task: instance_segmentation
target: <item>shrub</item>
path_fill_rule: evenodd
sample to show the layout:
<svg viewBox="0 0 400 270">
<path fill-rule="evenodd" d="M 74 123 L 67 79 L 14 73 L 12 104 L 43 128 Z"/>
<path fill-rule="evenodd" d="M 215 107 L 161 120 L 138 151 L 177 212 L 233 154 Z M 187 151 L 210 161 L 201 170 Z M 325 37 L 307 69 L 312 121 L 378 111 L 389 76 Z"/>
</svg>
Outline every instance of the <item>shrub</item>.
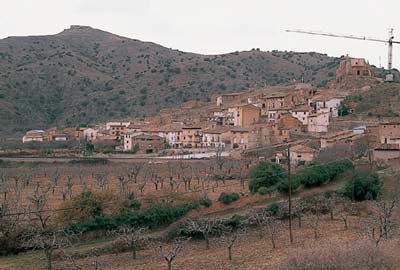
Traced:
<svg viewBox="0 0 400 270">
<path fill-rule="evenodd" d="M 278 183 L 282 181 L 287 177 L 284 169 L 279 165 L 274 163 L 262 161 L 254 168 L 251 171 L 249 186 L 250 191 L 253 193 L 257 192 L 260 187 L 264 187 L 271 188 L 275 187 Z"/>
<path fill-rule="evenodd" d="M 258 193 L 261 195 L 265 195 L 269 193 L 271 191 L 266 187 L 261 187 L 258 189 Z"/>
<path fill-rule="evenodd" d="M 287 178 L 278 183 L 277 188 L 279 192 L 286 194 L 288 194 L 289 191 L 288 180 Z M 293 175 L 291 179 L 291 189 L 292 193 L 296 192 L 300 186 L 300 179 L 298 176 L 294 175 Z"/>
<path fill-rule="evenodd" d="M 129 198 L 129 208 L 135 210 L 139 210 L 141 207 L 141 202 L 136 199 L 134 194 L 132 191 L 129 195 L 128 200 Z"/>
<path fill-rule="evenodd" d="M 239 194 L 235 193 L 228 193 L 222 192 L 224 193 L 221 193 L 218 199 L 218 201 L 226 205 L 238 200 L 239 200 L 240 196 Z"/>
<path fill-rule="evenodd" d="M 347 182 L 344 189 L 344 194 L 350 198 L 357 201 L 361 201 L 371 199 L 376 199 L 380 193 L 381 189 L 381 183 L 378 175 L 374 174 L 367 175 L 358 173 L 352 177 L 352 179 Z"/>
<path fill-rule="evenodd" d="M 158 228 L 171 224 L 190 211 L 198 207 L 198 202 L 194 203 L 177 206 L 173 206 L 162 204 L 155 204 L 146 209 L 136 211 L 128 209 L 116 215 L 110 216 L 95 216 L 92 220 L 75 224 L 73 224 L 67 228 L 67 230 L 76 233 L 82 233 L 92 231 L 111 230 L 119 227 L 122 225 L 127 225 L 135 227 L 147 227 L 151 229 Z"/>
<path fill-rule="evenodd" d="M 206 198 L 203 198 L 199 199 L 198 203 L 203 206 L 208 207 L 210 207 L 212 205 L 212 201 L 210 199 Z"/>
<path fill-rule="evenodd" d="M 269 204 L 267 208 L 265 210 L 271 214 L 275 216 L 276 215 L 279 213 L 280 209 L 280 205 L 278 203 L 274 202 L 270 204 Z"/>
<path fill-rule="evenodd" d="M 295 177 L 302 184 L 307 188 L 315 187 L 320 186 L 333 180 L 340 174 L 354 168 L 353 164 L 350 160 L 346 159 L 344 160 L 340 160 L 334 161 L 324 164 L 320 164 L 314 165 L 304 169 L 298 173 Z"/>
</svg>

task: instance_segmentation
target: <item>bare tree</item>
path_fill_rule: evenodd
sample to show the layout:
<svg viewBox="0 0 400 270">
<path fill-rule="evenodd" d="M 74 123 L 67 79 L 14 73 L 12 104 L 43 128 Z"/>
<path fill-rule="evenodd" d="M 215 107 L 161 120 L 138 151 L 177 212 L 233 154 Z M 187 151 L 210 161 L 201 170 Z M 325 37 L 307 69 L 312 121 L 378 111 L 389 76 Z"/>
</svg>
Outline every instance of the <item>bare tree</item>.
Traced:
<svg viewBox="0 0 400 270">
<path fill-rule="evenodd" d="M 173 245 L 172 247 L 168 249 L 164 247 L 161 245 L 159 246 L 161 258 L 162 256 L 167 262 L 167 270 L 172 270 L 172 263 L 175 258 L 181 253 L 184 247 L 190 239 L 184 239 L 180 238 L 175 240 Z"/>
<path fill-rule="evenodd" d="M 389 200 L 379 200 L 374 203 L 369 216 L 363 220 L 363 232 L 374 242 L 377 247 L 382 240 L 387 240 L 390 236 L 396 224 L 395 220 L 394 215 L 395 208 L 397 204 L 397 200 L 395 197 Z"/>
<path fill-rule="evenodd" d="M 25 235 L 24 238 L 23 247 L 28 248 L 43 250 L 45 254 L 46 258 L 46 270 L 52 270 L 53 255 L 55 250 L 61 248 L 68 246 L 70 243 L 68 239 L 68 235 L 63 230 L 47 231 L 39 230 L 34 230 L 29 234 Z"/>
<path fill-rule="evenodd" d="M 72 198 L 73 194 L 73 189 L 74 183 L 72 175 L 68 175 L 67 178 L 66 186 L 67 188 L 67 193 L 70 199 Z"/>
<path fill-rule="evenodd" d="M 240 236 L 244 234 L 246 230 L 245 226 L 241 225 L 237 228 L 230 227 L 226 226 L 221 226 L 222 234 L 220 238 L 221 241 L 226 244 L 228 251 L 228 258 L 231 262 L 232 258 L 232 250 L 235 243 L 236 243 Z"/>
<path fill-rule="evenodd" d="M 251 224 L 255 224 L 257 226 L 259 233 L 259 237 L 260 239 L 264 238 L 265 232 L 265 228 L 266 220 L 268 219 L 269 215 L 269 213 L 264 209 L 260 209 L 258 210 L 252 210 L 252 212 L 250 214 L 249 221 Z"/>
<path fill-rule="evenodd" d="M 128 184 L 129 182 L 129 178 L 127 178 L 123 175 L 121 173 L 118 177 L 119 187 L 119 191 L 121 196 L 125 198 L 128 196 L 129 192 Z"/>
<path fill-rule="evenodd" d="M 39 183 L 38 183 L 34 191 L 33 195 L 29 197 L 31 211 L 30 212 L 29 219 L 31 224 L 39 225 L 39 230 L 44 231 L 48 230 L 51 213 L 48 204 L 48 193 L 51 187 L 49 186 L 41 187 Z"/>
<path fill-rule="evenodd" d="M 126 225 L 124 225 L 117 229 L 118 230 L 111 231 L 111 234 L 117 236 L 117 241 L 121 241 L 127 246 L 130 248 L 132 255 L 132 259 L 136 260 L 137 256 L 137 252 L 138 244 L 146 241 L 147 240 L 145 236 L 144 237 L 145 228 L 140 228 L 130 227 Z"/>
<path fill-rule="evenodd" d="M 343 222 L 344 226 L 344 229 L 347 230 L 348 228 L 348 221 L 349 217 L 353 214 L 353 204 L 349 199 L 343 198 L 341 200 L 337 201 L 336 210 L 338 215 Z"/>
<path fill-rule="evenodd" d="M 216 156 L 215 154 L 216 159 L 216 163 L 220 171 L 222 171 L 224 165 L 226 160 L 225 159 L 222 154 L 223 154 L 223 148 L 221 147 L 217 147 L 216 150 Z"/>
<path fill-rule="evenodd" d="M 128 173 L 128 178 L 131 183 L 132 179 L 134 183 L 137 183 L 138 179 L 138 177 L 140 173 L 143 168 L 143 163 L 135 163 L 131 168 Z"/>
<path fill-rule="evenodd" d="M 211 234 L 212 234 L 213 230 L 217 228 L 220 225 L 221 221 L 213 218 L 203 218 L 201 219 L 191 219 L 187 220 L 186 225 L 186 227 L 187 231 L 195 233 L 201 233 L 205 240 L 206 244 L 206 249 L 210 249 L 209 240 Z"/>
<path fill-rule="evenodd" d="M 105 188 L 108 184 L 108 176 L 106 172 L 102 172 L 102 173 L 95 174 L 95 176 L 94 176 L 97 183 L 101 190 L 104 190 Z"/>
</svg>

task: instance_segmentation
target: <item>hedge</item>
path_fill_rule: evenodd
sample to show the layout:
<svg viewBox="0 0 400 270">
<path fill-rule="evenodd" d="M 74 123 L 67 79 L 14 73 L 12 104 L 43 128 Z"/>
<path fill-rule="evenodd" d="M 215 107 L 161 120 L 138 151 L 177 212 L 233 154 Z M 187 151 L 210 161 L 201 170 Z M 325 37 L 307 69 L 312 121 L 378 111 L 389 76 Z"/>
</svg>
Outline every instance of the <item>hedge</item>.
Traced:
<svg viewBox="0 0 400 270">
<path fill-rule="evenodd" d="M 144 210 L 135 211 L 131 210 L 125 211 L 113 216 L 97 216 L 88 222 L 84 222 L 71 225 L 67 230 L 76 233 L 80 233 L 92 231 L 109 230 L 117 228 L 122 225 L 126 225 L 138 227 L 147 227 L 152 229 L 171 224 L 190 211 L 197 208 L 199 205 L 197 202 L 195 203 L 178 206 L 167 206 L 169 205 L 156 204 Z"/>
<path fill-rule="evenodd" d="M 338 160 L 323 164 L 319 164 L 308 167 L 302 170 L 294 177 L 295 181 L 299 181 L 306 188 L 317 187 L 327 183 L 335 179 L 338 175 L 354 168 L 353 163 L 347 159 L 342 160 Z"/>
</svg>

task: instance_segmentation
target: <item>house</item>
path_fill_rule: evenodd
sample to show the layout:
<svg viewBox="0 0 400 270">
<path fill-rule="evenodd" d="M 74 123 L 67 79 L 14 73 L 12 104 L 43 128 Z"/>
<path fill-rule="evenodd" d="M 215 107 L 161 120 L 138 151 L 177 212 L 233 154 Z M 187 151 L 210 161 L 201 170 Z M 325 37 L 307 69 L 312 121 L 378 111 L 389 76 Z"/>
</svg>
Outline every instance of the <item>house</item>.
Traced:
<svg viewBox="0 0 400 270">
<path fill-rule="evenodd" d="M 291 115 L 295 118 L 299 120 L 303 125 L 308 125 L 309 119 L 310 114 L 311 116 L 311 110 L 309 106 L 300 106 L 302 107 L 295 108 L 292 110 L 291 111 Z"/>
<path fill-rule="evenodd" d="M 282 116 L 279 122 L 279 126 L 282 128 L 292 131 L 299 132 L 301 132 L 305 130 L 305 127 L 303 123 L 299 120 L 291 115 L 285 115 L 283 116 Z"/>
<path fill-rule="evenodd" d="M 267 122 L 270 123 L 275 123 L 279 122 L 283 115 L 284 115 L 288 114 L 289 110 L 286 108 L 277 108 L 279 109 L 274 109 L 268 110 L 267 114 L 264 116 L 267 118 Z"/>
<path fill-rule="evenodd" d="M 248 128 L 236 127 L 231 129 L 230 143 L 231 143 L 233 149 L 244 150 L 248 149 L 251 144 L 249 137 L 250 139 L 250 129 Z"/>
<path fill-rule="evenodd" d="M 278 109 L 284 107 L 285 107 L 285 99 L 287 95 L 279 93 L 275 93 L 273 94 L 260 97 L 258 103 L 259 103 L 262 110 L 263 111 L 267 111 L 271 109 Z"/>
<path fill-rule="evenodd" d="M 106 130 L 108 130 L 110 137 L 115 140 L 120 140 L 125 135 L 127 131 L 129 126 L 130 126 L 130 122 L 110 122 L 106 123 Z"/>
<path fill-rule="evenodd" d="M 329 133 L 324 136 L 323 135 L 320 139 L 320 144 L 321 148 L 325 148 L 334 146 L 338 143 L 342 143 L 351 144 L 356 140 L 363 136 L 362 134 L 358 134 L 353 132 L 352 130 L 347 130 L 349 131 L 344 131 Z"/>
<path fill-rule="evenodd" d="M 151 153 L 155 153 L 163 149 L 164 147 L 164 140 L 160 137 L 158 136 L 145 134 L 135 135 L 126 134 L 124 137 L 124 146 L 123 150 L 126 151 L 131 151 L 136 150 L 140 153 L 144 153 L 148 154 Z"/>
<path fill-rule="evenodd" d="M 372 73 L 370 64 L 364 59 L 360 58 L 350 58 L 349 56 L 345 56 L 340 62 L 339 66 L 336 72 L 336 81 L 339 82 L 343 81 L 346 78 L 350 76 L 355 76 L 372 77 Z"/>
<path fill-rule="evenodd" d="M 375 148 L 372 153 L 372 159 L 375 161 L 385 161 L 393 159 L 400 159 L 400 149 L 397 147 L 377 147 L 379 148 Z"/>
<path fill-rule="evenodd" d="M 297 145 L 292 147 L 291 147 L 289 152 L 290 154 L 290 163 L 295 166 L 303 165 L 312 162 L 314 159 L 317 151 L 305 145 Z"/>
<path fill-rule="evenodd" d="M 320 133 L 327 132 L 328 132 L 329 120 L 330 113 L 316 113 L 314 114 L 310 114 L 308 118 L 308 123 L 307 128 L 308 132 Z"/>
<path fill-rule="evenodd" d="M 376 145 L 383 144 L 391 144 L 400 145 L 400 123 L 381 123 L 375 126 L 369 126 L 365 131 L 365 132 L 368 136 L 371 143 L 376 146 Z"/>
<path fill-rule="evenodd" d="M 246 128 L 236 127 L 232 129 L 231 128 L 230 141 L 231 144 L 234 149 L 244 150 L 275 144 L 286 142 L 289 140 L 289 130 L 280 128 L 274 124 L 256 124 Z"/>
<path fill-rule="evenodd" d="M 168 124 L 170 125 L 165 125 L 156 129 L 157 135 L 165 139 L 166 142 L 173 148 L 179 148 L 183 145 L 182 144 L 181 140 L 183 135 L 183 130 L 182 125 L 178 124 Z"/>
<path fill-rule="evenodd" d="M 26 133 L 23 137 L 22 140 L 23 143 L 34 142 L 41 142 L 46 141 L 48 140 L 48 136 L 46 132 L 43 130 L 31 130 L 27 132 Z"/>
<path fill-rule="evenodd" d="M 318 113 L 323 112 L 329 112 L 331 117 L 338 117 L 339 115 L 339 108 L 344 99 L 344 97 L 335 95 L 332 95 L 332 93 L 326 93 L 318 95 L 317 95 L 309 100 L 309 104 L 314 108 L 314 111 Z"/>
<path fill-rule="evenodd" d="M 234 111 L 232 110 L 224 109 L 220 108 L 222 109 L 216 109 L 212 110 L 209 114 L 208 120 L 209 122 L 213 122 L 217 125 L 222 126 L 233 126 L 234 124 Z"/>
<path fill-rule="evenodd" d="M 241 97 L 241 94 L 239 93 L 232 93 L 228 94 L 222 94 L 216 97 L 216 102 L 217 106 L 227 105 L 225 104 L 230 103 L 237 101 L 239 101 Z"/>
<path fill-rule="evenodd" d="M 202 128 L 199 126 L 183 126 L 182 129 L 181 141 L 183 149 L 184 148 L 201 148 L 202 144 Z"/>
<path fill-rule="evenodd" d="M 226 134 L 229 134 L 229 130 L 218 128 L 215 129 L 209 129 L 203 130 L 202 135 L 203 135 L 202 140 L 202 147 L 207 148 L 225 148 L 225 143 L 224 141 L 230 136 Z"/>
<path fill-rule="evenodd" d="M 233 113 L 233 120 L 234 126 L 242 127 L 246 127 L 250 126 L 250 125 L 258 122 L 260 118 L 260 112 L 261 114 L 260 108 L 257 107 L 251 104 L 247 104 L 245 105 L 241 105 L 229 108 L 230 112 Z"/>
<path fill-rule="evenodd" d="M 84 138 L 89 141 L 95 141 L 97 138 L 98 130 L 96 129 L 90 128 L 88 128 L 84 130 L 83 133 Z"/>
</svg>

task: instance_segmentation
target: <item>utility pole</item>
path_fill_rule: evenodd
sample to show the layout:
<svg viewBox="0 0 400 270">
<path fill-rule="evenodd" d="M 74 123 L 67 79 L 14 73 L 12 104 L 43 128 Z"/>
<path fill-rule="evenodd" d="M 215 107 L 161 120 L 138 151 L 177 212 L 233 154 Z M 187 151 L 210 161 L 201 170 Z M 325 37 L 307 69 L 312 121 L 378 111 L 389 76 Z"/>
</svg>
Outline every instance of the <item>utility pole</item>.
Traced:
<svg viewBox="0 0 400 270">
<path fill-rule="evenodd" d="M 291 169 L 290 150 L 290 144 L 288 144 L 287 153 L 288 179 L 288 197 L 289 215 L 289 229 L 290 243 L 293 243 L 292 224 L 292 211 L 291 192 Z"/>
</svg>

